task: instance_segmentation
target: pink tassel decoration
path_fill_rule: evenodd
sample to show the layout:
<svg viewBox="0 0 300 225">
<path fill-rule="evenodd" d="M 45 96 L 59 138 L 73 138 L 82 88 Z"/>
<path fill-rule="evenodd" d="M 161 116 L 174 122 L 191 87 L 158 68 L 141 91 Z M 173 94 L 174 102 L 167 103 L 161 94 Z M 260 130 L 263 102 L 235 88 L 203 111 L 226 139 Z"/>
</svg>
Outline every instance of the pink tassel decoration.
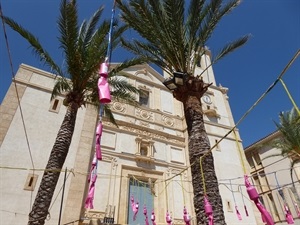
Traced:
<svg viewBox="0 0 300 225">
<path fill-rule="evenodd" d="M 172 219 L 168 211 L 167 210 L 166 217 L 166 221 L 168 225 L 172 225 Z"/>
<path fill-rule="evenodd" d="M 145 205 L 144 204 L 143 213 L 145 216 L 145 225 L 149 225 L 149 223 L 147 213 L 147 209 Z"/>
<path fill-rule="evenodd" d="M 186 225 L 190 225 L 190 219 L 191 221 L 190 217 L 187 212 L 186 207 L 184 207 L 183 214 L 183 218 L 185 222 Z"/>
<path fill-rule="evenodd" d="M 111 101 L 111 97 L 110 92 L 109 85 L 107 81 L 108 71 L 108 66 L 106 63 L 102 63 L 100 69 L 99 73 L 98 86 L 98 90 L 99 100 L 100 102 L 105 104 L 106 103 L 110 103 Z"/>
<path fill-rule="evenodd" d="M 235 206 L 236 214 L 239 220 L 242 220 L 242 218 L 241 214 L 240 214 L 237 206 Z"/>
<path fill-rule="evenodd" d="M 95 145 L 96 149 L 96 156 L 98 160 L 102 160 L 102 155 L 100 143 L 101 138 L 102 134 L 103 126 L 102 127 L 102 122 L 99 122 L 99 123 L 96 130 L 96 141 Z"/>
<path fill-rule="evenodd" d="M 134 214 L 133 217 L 133 221 L 137 220 L 136 219 L 136 218 L 138 211 L 139 207 L 139 203 L 134 201 L 133 195 L 131 198 L 131 204 L 132 210 Z"/>
<path fill-rule="evenodd" d="M 287 224 L 294 224 L 294 220 L 292 215 L 287 205 L 285 203 L 284 207 L 285 213 Z"/>
<path fill-rule="evenodd" d="M 210 225 L 214 225 L 213 216 L 213 212 L 212 207 L 210 203 L 207 198 L 207 196 L 204 196 L 204 207 L 206 215 L 208 218 L 208 224 Z"/>
<path fill-rule="evenodd" d="M 153 209 L 151 216 L 152 225 L 156 225 L 155 218 L 155 214 Z"/>
<path fill-rule="evenodd" d="M 247 191 L 248 194 L 251 200 L 254 201 L 255 204 L 259 211 L 261 212 L 263 221 L 269 225 L 274 225 L 274 222 L 272 217 L 270 214 L 264 207 L 260 202 L 259 199 L 259 194 L 258 194 L 256 189 L 250 183 L 247 175 L 244 176 L 245 180 L 245 184 Z"/>
</svg>

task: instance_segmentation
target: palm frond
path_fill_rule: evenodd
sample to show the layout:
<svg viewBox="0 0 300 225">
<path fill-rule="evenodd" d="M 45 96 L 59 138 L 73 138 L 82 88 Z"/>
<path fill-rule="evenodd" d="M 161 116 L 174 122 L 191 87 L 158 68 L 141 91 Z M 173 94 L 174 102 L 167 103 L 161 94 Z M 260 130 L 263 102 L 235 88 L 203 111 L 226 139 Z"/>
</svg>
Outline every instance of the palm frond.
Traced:
<svg viewBox="0 0 300 225">
<path fill-rule="evenodd" d="M 14 30 L 22 36 L 25 40 L 29 42 L 31 48 L 32 48 L 34 55 L 38 57 L 40 61 L 44 63 L 47 67 L 49 67 L 51 71 L 55 74 L 60 76 L 64 76 L 63 72 L 60 68 L 54 61 L 49 54 L 42 46 L 36 37 L 31 33 L 16 22 L 12 19 L 8 17 L 4 16 L 3 17 L 3 21 L 8 25 Z"/>
</svg>

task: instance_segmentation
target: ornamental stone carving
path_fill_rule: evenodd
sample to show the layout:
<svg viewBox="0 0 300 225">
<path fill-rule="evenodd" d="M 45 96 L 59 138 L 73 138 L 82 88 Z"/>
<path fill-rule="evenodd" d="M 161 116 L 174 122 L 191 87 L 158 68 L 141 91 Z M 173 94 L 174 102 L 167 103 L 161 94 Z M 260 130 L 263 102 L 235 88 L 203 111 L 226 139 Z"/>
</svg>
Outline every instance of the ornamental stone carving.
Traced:
<svg viewBox="0 0 300 225">
<path fill-rule="evenodd" d="M 162 118 L 163 121 L 165 125 L 170 126 L 168 127 L 173 127 L 174 125 L 174 119 L 171 118 L 163 115 Z"/>
<path fill-rule="evenodd" d="M 119 102 L 114 102 L 112 106 L 114 110 L 121 112 L 123 112 L 123 114 L 126 110 L 126 108 L 125 104 L 123 104 Z"/>
<path fill-rule="evenodd" d="M 141 118 L 144 119 L 148 120 L 153 121 L 153 113 L 151 112 L 149 112 L 145 110 L 138 108 L 137 107 L 135 112 L 136 116 Z"/>
</svg>

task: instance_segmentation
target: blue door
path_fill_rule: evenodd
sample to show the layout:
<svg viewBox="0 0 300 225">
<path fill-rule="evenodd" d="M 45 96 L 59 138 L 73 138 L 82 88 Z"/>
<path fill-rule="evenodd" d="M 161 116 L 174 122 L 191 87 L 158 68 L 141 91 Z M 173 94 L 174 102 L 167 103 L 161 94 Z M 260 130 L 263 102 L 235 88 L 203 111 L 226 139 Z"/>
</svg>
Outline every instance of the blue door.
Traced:
<svg viewBox="0 0 300 225">
<path fill-rule="evenodd" d="M 130 225 L 145 225 L 145 215 L 142 213 L 145 205 L 147 209 L 147 213 L 149 224 L 151 224 L 151 214 L 153 209 L 154 197 L 151 193 L 149 186 L 149 183 L 145 182 L 138 181 L 134 179 L 131 178 L 129 184 L 128 208 L 128 219 L 127 223 Z M 133 196 L 135 201 L 139 203 L 139 208 L 135 222 L 133 219 L 133 212 L 131 206 L 131 196 Z"/>
</svg>

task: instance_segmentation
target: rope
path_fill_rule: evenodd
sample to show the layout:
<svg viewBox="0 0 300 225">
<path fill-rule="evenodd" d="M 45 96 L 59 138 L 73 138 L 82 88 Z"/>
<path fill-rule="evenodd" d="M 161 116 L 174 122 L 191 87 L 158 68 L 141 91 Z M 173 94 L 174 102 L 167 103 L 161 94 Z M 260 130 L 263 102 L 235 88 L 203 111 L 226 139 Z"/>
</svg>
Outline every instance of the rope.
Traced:
<svg viewBox="0 0 300 225">
<path fill-rule="evenodd" d="M 183 183 L 182 174 L 180 175 L 181 179 L 181 183 L 183 198 L 184 206 L 186 206 L 185 195 L 184 194 L 184 190 Z"/>
<path fill-rule="evenodd" d="M 108 43 L 107 54 L 105 60 L 106 63 L 110 64 L 111 60 L 112 44 L 112 40 L 111 40 L 112 38 L 113 24 L 115 13 L 115 9 L 116 1 L 114 0 L 113 7 L 112 6 L 112 11 L 110 23 L 110 26 L 108 38 Z"/>
<path fill-rule="evenodd" d="M 298 113 L 300 117 L 300 113 L 299 109 L 296 104 L 291 95 L 282 79 L 280 79 L 281 82 L 285 90 L 286 91 L 288 96 L 297 112 L 298 112 Z"/>
<path fill-rule="evenodd" d="M 34 176 L 34 174 L 35 168 L 33 160 L 33 158 L 30 145 L 26 127 L 25 124 L 22 107 L 21 106 L 20 99 L 17 86 L 15 79 L 15 72 L 14 74 L 12 59 L 9 45 L 8 41 L 7 34 L 4 22 L 2 7 L 1 2 L 0 3 L 0 16 L 2 20 L 2 23 L 4 34 L 6 46 L 7 51 L 9 59 L 10 69 L 11 67 L 12 78 L 14 85 L 16 93 L 18 104 L 20 110 L 20 114 L 24 131 L 26 141 L 28 149 L 31 162 L 32 166 L 32 172 Z M 31 192 L 30 206 L 30 210 L 32 208 L 32 204 L 33 192 Z"/>
<path fill-rule="evenodd" d="M 202 164 L 202 160 L 205 155 L 204 155 L 200 157 L 200 170 L 202 179 L 203 191 L 204 197 L 206 194 L 206 189 L 205 178 Z"/>
<path fill-rule="evenodd" d="M 240 158 L 240 159 L 242 166 L 244 174 L 246 174 L 246 169 L 245 164 L 243 159 L 242 150 L 240 147 L 238 140 L 237 134 L 236 133 L 234 129 L 233 131 L 235 138 L 235 140 L 238 150 Z"/>
</svg>

